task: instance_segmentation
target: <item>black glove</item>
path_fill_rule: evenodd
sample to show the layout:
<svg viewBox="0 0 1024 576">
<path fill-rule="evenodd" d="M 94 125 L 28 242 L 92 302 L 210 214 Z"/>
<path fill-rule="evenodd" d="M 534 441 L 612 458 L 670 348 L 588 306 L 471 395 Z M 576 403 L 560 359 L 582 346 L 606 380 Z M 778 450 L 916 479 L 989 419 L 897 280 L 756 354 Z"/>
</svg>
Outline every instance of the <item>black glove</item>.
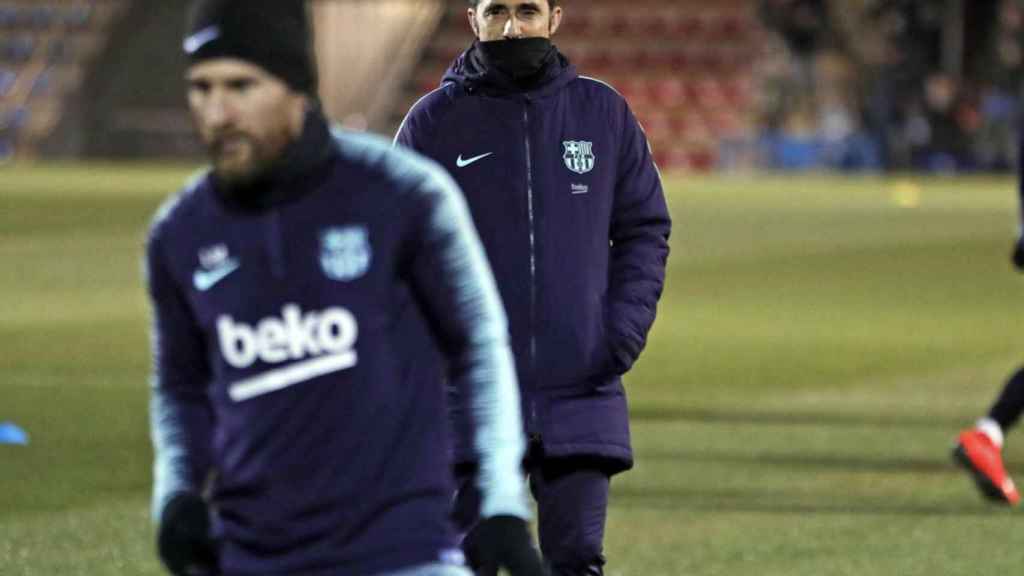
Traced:
<svg viewBox="0 0 1024 576">
<path fill-rule="evenodd" d="M 216 547 L 211 535 L 209 512 L 206 502 L 197 494 L 181 493 L 173 497 L 165 506 L 158 531 L 158 552 L 161 559 L 171 573 L 177 576 L 210 576 L 218 574 L 218 556 Z"/>
<path fill-rule="evenodd" d="M 1015 243 L 1014 250 L 1012 254 L 1012 262 L 1017 269 L 1024 272 L 1024 237 L 1023 237 Z"/>
<path fill-rule="evenodd" d="M 463 547 L 470 565 L 478 576 L 497 576 L 499 568 L 506 568 L 511 576 L 546 576 L 547 572 L 537 550 L 533 545 L 526 521 L 517 517 L 500 515 L 484 519 L 472 529 L 463 542 Z"/>
</svg>

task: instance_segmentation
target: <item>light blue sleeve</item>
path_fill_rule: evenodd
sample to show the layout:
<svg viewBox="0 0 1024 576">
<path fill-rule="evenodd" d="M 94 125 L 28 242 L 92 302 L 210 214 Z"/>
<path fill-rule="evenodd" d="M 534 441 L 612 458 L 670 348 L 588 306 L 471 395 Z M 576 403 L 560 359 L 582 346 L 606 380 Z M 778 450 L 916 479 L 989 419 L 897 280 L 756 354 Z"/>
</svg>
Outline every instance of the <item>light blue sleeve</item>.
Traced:
<svg viewBox="0 0 1024 576">
<path fill-rule="evenodd" d="M 447 279 L 454 297 L 454 317 L 458 325 L 455 333 L 464 333 L 464 346 L 455 349 L 452 380 L 470 394 L 472 415 L 475 424 L 474 445 L 479 457 L 478 485 L 482 493 L 481 516 L 486 517 L 502 514 L 530 518 L 521 466 L 525 448 L 518 387 L 508 333 L 507 319 L 492 272 L 461 192 L 449 176 L 439 169 L 422 189 L 436 196 L 429 219 L 429 246 L 439 252 L 437 274 Z"/>
<path fill-rule="evenodd" d="M 414 231 L 406 241 L 411 247 L 413 265 L 410 278 L 443 349 L 448 353 L 449 379 L 472 399 L 471 409 L 474 426 L 474 442 L 479 464 L 477 480 L 482 495 L 481 516 L 511 515 L 529 519 L 530 513 L 521 465 L 525 449 L 518 384 L 508 334 L 508 323 L 494 278 L 462 193 L 455 182 L 441 166 L 414 152 L 372 135 L 347 133 L 338 129 L 334 133 L 342 155 L 352 159 L 382 166 L 401 189 L 409 191 L 416 197 L 401 199 L 410 211 Z"/>
<path fill-rule="evenodd" d="M 200 487 L 190 480 L 191 458 L 187 448 L 187 433 L 184 427 L 187 419 L 185 412 L 189 408 L 182 406 L 157 385 L 151 389 L 150 406 L 151 437 L 154 449 L 153 488 L 151 507 L 151 517 L 155 523 L 159 523 L 162 512 L 168 502 L 174 495 L 184 492 L 198 493 Z"/>
<path fill-rule="evenodd" d="M 199 493 L 211 467 L 212 409 L 206 392 L 210 378 L 204 342 L 189 308 L 166 266 L 159 232 L 170 211 L 166 206 L 158 215 L 147 245 L 144 273 L 151 304 L 152 321 L 151 330 L 152 366 L 150 406 L 150 430 L 154 453 L 152 508 L 152 520 L 157 523 L 166 504 L 174 495 L 183 492 Z"/>
</svg>

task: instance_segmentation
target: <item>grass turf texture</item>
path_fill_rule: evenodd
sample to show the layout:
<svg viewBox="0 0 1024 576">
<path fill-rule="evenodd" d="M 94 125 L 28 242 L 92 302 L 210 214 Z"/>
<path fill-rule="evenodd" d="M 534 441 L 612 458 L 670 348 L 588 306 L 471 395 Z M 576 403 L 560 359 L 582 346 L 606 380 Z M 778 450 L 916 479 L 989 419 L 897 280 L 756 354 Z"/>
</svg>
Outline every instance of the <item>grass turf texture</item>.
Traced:
<svg viewBox="0 0 1024 576">
<path fill-rule="evenodd" d="M 648 349 L 629 380 L 637 468 L 615 479 L 606 545 L 609 576 L 889 574 L 908 575 L 1014 573 L 1024 561 L 1024 550 L 1015 544 L 1020 513 L 984 504 L 965 475 L 950 465 L 949 448 L 957 430 L 982 414 L 1021 354 L 1019 309 L 1024 283 L 1007 265 L 1017 206 L 1011 179 L 913 179 L 756 176 L 752 177 L 669 177 L 666 181 L 675 224 L 668 282 Z M 0 446 L 0 573 L 6 575 L 158 575 L 148 517 L 150 461 L 146 405 L 148 354 L 146 307 L 140 280 L 141 243 L 148 220 L 161 199 L 189 174 L 186 168 L 128 165 L 6 167 L 0 174 L 0 394 L 0 419 L 18 422 L 33 436 L 29 447 Z M 1007 456 L 1011 464 L 1024 462 L 1024 450 L 1011 432 Z"/>
</svg>

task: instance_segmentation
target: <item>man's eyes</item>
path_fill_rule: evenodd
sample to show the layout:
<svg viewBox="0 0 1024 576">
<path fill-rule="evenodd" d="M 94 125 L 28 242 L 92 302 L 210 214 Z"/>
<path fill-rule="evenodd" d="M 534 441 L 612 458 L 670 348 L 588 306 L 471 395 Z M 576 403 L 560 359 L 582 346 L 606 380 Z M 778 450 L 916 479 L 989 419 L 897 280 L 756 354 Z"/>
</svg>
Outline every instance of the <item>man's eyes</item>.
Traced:
<svg viewBox="0 0 1024 576">
<path fill-rule="evenodd" d="M 485 13 L 486 16 L 490 17 L 502 15 L 506 15 L 508 11 L 506 7 L 496 7 L 488 9 Z M 535 16 L 540 11 L 533 7 L 523 7 L 518 10 L 520 15 L 529 16 Z"/>
<path fill-rule="evenodd" d="M 254 86 L 255 81 L 251 79 L 239 79 L 228 82 L 228 88 L 235 91 L 244 91 Z"/>
<path fill-rule="evenodd" d="M 206 81 L 191 81 L 189 84 L 190 89 L 193 91 L 204 93 L 208 92 L 210 89 L 210 83 Z"/>
</svg>

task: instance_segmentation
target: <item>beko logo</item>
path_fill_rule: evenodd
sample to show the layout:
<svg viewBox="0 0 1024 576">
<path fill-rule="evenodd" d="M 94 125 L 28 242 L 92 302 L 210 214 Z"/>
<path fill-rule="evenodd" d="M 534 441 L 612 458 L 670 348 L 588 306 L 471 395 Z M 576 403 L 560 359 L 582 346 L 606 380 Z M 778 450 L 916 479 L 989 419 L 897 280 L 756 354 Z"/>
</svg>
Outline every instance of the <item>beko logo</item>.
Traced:
<svg viewBox="0 0 1024 576">
<path fill-rule="evenodd" d="M 243 369 L 251 367 L 258 361 L 272 365 L 287 363 L 284 367 L 270 369 L 252 377 L 232 383 L 229 387 L 229 397 L 238 402 L 281 389 L 320 376 L 355 366 L 358 360 L 354 347 L 358 336 L 358 325 L 353 314 L 343 307 L 331 307 L 321 311 L 303 312 L 298 304 L 290 303 L 283 306 L 280 317 L 274 316 L 262 319 L 254 326 L 236 321 L 229 315 L 221 315 L 216 322 L 220 350 L 225 361 L 234 368 Z"/>
</svg>

